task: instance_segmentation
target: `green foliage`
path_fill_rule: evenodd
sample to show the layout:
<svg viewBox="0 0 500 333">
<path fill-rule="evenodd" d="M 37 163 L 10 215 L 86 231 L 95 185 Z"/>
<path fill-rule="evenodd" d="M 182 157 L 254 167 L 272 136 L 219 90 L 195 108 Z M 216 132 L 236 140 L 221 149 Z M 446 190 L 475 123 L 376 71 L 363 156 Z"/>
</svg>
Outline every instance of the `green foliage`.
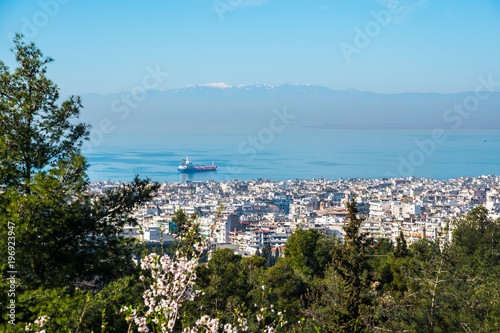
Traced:
<svg viewBox="0 0 500 333">
<path fill-rule="evenodd" d="M 488 217 L 488 213 L 485 207 L 478 205 L 469 213 L 465 216 L 460 218 L 453 223 L 454 227 L 452 235 L 453 237 L 453 245 L 462 249 L 466 254 L 471 255 L 476 254 L 484 258 L 490 257 L 492 258 L 500 256 L 500 221 L 494 221 Z"/>
<path fill-rule="evenodd" d="M 250 262 L 248 264 L 248 265 L 253 266 L 257 268 L 262 268 L 265 266 L 266 260 L 259 256 L 255 255 L 249 258 L 243 258 L 244 261 L 245 259 Z"/>
<path fill-rule="evenodd" d="M 376 255 L 381 256 L 389 254 L 393 252 L 394 251 L 393 244 L 391 240 L 386 238 L 379 238 L 376 243 L 375 246 L 376 251 Z"/>
<path fill-rule="evenodd" d="M 241 256 L 235 254 L 231 249 L 219 249 L 214 252 L 207 265 L 202 265 L 198 267 L 196 288 L 204 291 L 204 294 L 199 297 L 193 304 L 197 307 L 203 306 L 204 308 L 200 314 L 207 314 L 214 318 L 219 316 L 223 318 L 225 322 L 231 322 L 234 313 L 234 309 L 240 304 L 248 304 L 249 300 L 247 296 L 252 286 L 248 282 L 248 270 L 245 266 Z M 199 315 L 195 315 L 193 319 L 201 317 Z"/>
<path fill-rule="evenodd" d="M 19 65 L 12 74 L 2 61 L 0 64 L 0 153 L 1 157 L 0 170 L 0 184 L 6 185 L 19 191 L 29 194 L 35 173 L 44 170 L 43 175 L 49 174 L 61 181 L 66 181 L 70 184 L 75 184 L 81 174 L 71 170 L 86 168 L 83 159 L 75 159 L 75 155 L 79 155 L 79 148 L 83 140 L 87 139 L 89 131 L 88 125 L 73 122 L 78 118 L 81 107 L 80 97 L 71 97 L 59 106 L 57 102 L 59 95 L 57 86 L 45 76 L 46 72 L 46 65 L 52 62 L 51 58 L 44 57 L 34 44 L 25 44 L 18 34 L 14 40 L 14 54 Z"/>
<path fill-rule="evenodd" d="M 126 332 L 129 326 L 120 310 L 123 304 L 138 304 L 141 300 L 142 284 L 136 276 L 130 276 L 112 282 L 96 294 L 80 290 L 69 290 L 65 288 L 40 288 L 18 295 L 18 301 L 15 327 L 5 322 L 0 325 L 0 332 L 25 332 L 26 323 L 33 323 L 40 315 L 48 315 L 50 319 L 44 327 L 48 332 L 76 332 L 77 328 L 81 332 L 100 332 L 105 319 L 107 332 Z"/>
<path fill-rule="evenodd" d="M 284 256 L 289 259 L 289 261 L 293 268 L 298 270 L 306 276 L 321 276 L 323 275 L 327 265 L 330 263 L 332 258 L 330 253 L 335 243 L 335 239 L 324 237 L 316 229 L 309 229 L 305 230 L 298 228 L 289 238 L 285 246 Z"/>
<path fill-rule="evenodd" d="M 396 239 L 397 244 L 394 253 L 394 257 L 399 258 L 403 258 L 407 256 L 408 254 L 408 250 L 406 240 L 401 230 L 400 233 L 398 237 Z"/>
<path fill-rule="evenodd" d="M 126 321 L 122 311 L 120 311 L 123 305 L 127 304 L 136 306 L 142 302 L 142 293 L 144 289 L 142 281 L 139 280 L 138 275 L 132 275 L 112 281 L 108 284 L 91 299 L 84 314 L 80 331 L 83 332 L 100 332 L 103 325 L 106 327 L 106 332 L 127 332 L 129 325 Z"/>
<path fill-rule="evenodd" d="M 408 255 L 404 258 L 395 258 L 388 261 L 392 274 L 391 288 L 377 299 L 376 320 L 381 328 L 397 331 L 436 332 L 453 332 L 457 331 L 478 332 L 495 332 L 500 325 L 499 316 L 499 286 L 500 269 L 497 242 L 498 223 L 488 218 L 486 210 L 479 205 L 469 213 L 454 222 L 453 239 L 451 244 L 443 244 L 438 241 L 420 240 L 408 247 Z"/>
<path fill-rule="evenodd" d="M 0 204 L 0 257 L 7 258 L 8 242 L 15 242 L 15 262 L 10 264 L 2 260 L 0 278 L 4 282 L 8 270 L 16 270 L 16 297 L 20 305 L 18 321 L 35 319 L 41 312 L 52 317 L 48 327 L 54 327 L 50 331 L 69 331 L 76 329 L 85 306 L 92 302 L 93 297 L 80 289 L 97 292 L 114 280 L 133 273 L 136 269 L 132 261 L 136 245 L 133 239 L 122 238 L 120 234 L 124 225 L 137 223 L 130 215 L 135 207 L 150 200 L 158 185 L 138 178 L 116 190 L 92 196 L 87 193 L 88 180 L 86 172 L 88 166 L 80 151 L 81 143 L 88 138 L 89 126 L 78 122 L 81 105 L 79 97 L 71 97 L 58 105 L 59 94 L 57 86 L 46 77 L 46 67 L 53 60 L 44 56 L 33 43 L 25 44 L 21 36 L 16 36 L 13 49 L 19 66 L 12 72 L 0 61 Z M 8 301 L 3 283 L 0 300 L 3 304 Z M 0 322 L 2 326 L 7 317 L 2 316 Z"/>
<path fill-rule="evenodd" d="M 53 287 L 62 286 L 98 289 L 111 280 L 134 271 L 131 257 L 136 245 L 134 240 L 120 237 L 121 228 L 127 223 L 134 224 L 135 220 L 128 216 L 132 208 L 139 203 L 149 200 L 152 188 L 148 185 L 148 181 L 137 179 L 132 183 L 120 189 L 92 199 L 84 193 L 68 193 L 59 183 L 47 179 L 38 181 L 38 174 L 32 184 L 30 194 L 20 193 L 10 188 L 0 196 L 6 204 L 0 215 L 2 245 L 6 244 L 8 233 L 7 226 L 8 222 L 15 223 L 16 242 L 23 245 L 16 248 L 16 268 L 22 278 L 22 287 L 31 289 L 42 286 Z M 0 252 L 4 252 L 8 246 L 2 246 Z M 5 268 L 6 262 L 1 266 Z"/>
<path fill-rule="evenodd" d="M 267 268 L 271 267 L 275 265 L 279 258 L 279 250 L 280 249 L 276 248 L 274 254 L 271 247 L 271 246 L 269 242 L 267 242 L 262 250 L 261 258 L 265 259 L 265 267 Z"/>
<path fill-rule="evenodd" d="M 197 215 L 193 214 L 188 217 L 184 210 L 178 209 L 174 214 L 172 220 L 176 225 L 175 232 L 173 233 L 177 235 L 179 240 L 175 246 L 178 249 L 183 253 L 188 255 L 189 258 L 193 249 L 194 244 L 201 241 L 203 237 L 201 236 L 199 226 L 197 222 Z"/>
<path fill-rule="evenodd" d="M 304 277 L 299 270 L 295 269 L 291 260 L 285 257 L 280 259 L 275 266 L 269 268 L 263 273 L 261 282 L 254 285 L 253 296 L 254 303 L 259 304 L 263 302 L 266 307 L 273 305 L 278 309 L 286 310 L 289 321 L 294 323 L 301 319 L 301 298 L 306 294 L 308 284 Z M 262 299 L 263 289 L 268 291 L 265 299 Z"/>
<path fill-rule="evenodd" d="M 335 271 L 338 275 L 342 282 L 342 292 L 339 296 L 341 304 L 340 312 L 335 306 L 331 309 L 338 313 L 337 322 L 339 332 L 357 332 L 363 330 L 364 324 L 361 320 L 362 313 L 361 310 L 363 305 L 369 305 L 369 299 L 365 296 L 369 281 L 367 274 L 368 268 L 366 254 L 368 245 L 365 234 L 359 232 L 360 226 L 364 219 L 357 216 L 357 210 L 354 197 L 351 202 L 346 205 L 349 213 L 349 222 L 343 226 L 344 234 L 344 245 L 335 249 L 333 262 Z"/>
</svg>

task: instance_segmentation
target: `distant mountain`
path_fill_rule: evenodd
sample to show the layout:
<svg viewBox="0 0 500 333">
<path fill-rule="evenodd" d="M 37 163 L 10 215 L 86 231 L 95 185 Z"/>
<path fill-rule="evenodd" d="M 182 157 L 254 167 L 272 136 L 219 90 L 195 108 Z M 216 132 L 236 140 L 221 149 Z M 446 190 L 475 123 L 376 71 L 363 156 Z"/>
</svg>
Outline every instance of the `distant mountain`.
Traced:
<svg viewBox="0 0 500 333">
<path fill-rule="evenodd" d="M 474 92 L 468 92 L 452 94 L 420 93 L 381 94 L 350 89 L 337 91 L 322 86 L 290 83 L 274 86 L 264 84 L 231 86 L 226 84 L 216 83 L 162 91 L 150 90 L 138 95 L 126 92 L 105 95 L 95 94 L 82 95 L 83 106 L 82 119 L 92 124 L 94 128 L 108 124 L 110 119 L 115 131 L 125 133 L 132 131 L 146 133 L 153 131 L 233 132 L 246 131 L 253 131 L 268 125 L 274 114 L 273 109 L 282 110 L 286 108 L 287 112 L 296 116 L 291 122 L 290 126 L 324 129 L 429 129 L 437 128 L 484 129 L 500 129 L 500 92 L 489 93 L 484 100 L 477 99 Z"/>
</svg>

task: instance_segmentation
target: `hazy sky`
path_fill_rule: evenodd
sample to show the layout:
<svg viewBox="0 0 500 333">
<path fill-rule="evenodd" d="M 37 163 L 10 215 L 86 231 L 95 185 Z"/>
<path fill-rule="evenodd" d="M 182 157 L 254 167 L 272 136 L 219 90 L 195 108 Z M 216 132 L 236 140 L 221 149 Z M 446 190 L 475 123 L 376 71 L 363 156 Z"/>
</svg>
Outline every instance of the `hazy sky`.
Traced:
<svg viewBox="0 0 500 333">
<path fill-rule="evenodd" d="M 467 1 L 463 0 L 266 0 L 222 0 L 84 1 L 70 0 L 4 1 L 0 2 L 0 59 L 12 67 L 13 57 L 9 50 L 12 46 L 12 32 L 22 32 L 46 54 L 56 59 L 50 67 L 50 75 L 64 93 L 79 94 L 91 92 L 105 93 L 131 90 L 134 86 L 147 84 L 162 89 L 216 82 L 224 82 L 230 85 L 267 83 L 277 85 L 289 82 L 323 85 L 335 89 L 355 89 L 386 93 L 409 92 L 441 92 L 446 93 L 475 90 L 477 77 L 491 74 L 500 81 L 500 0 Z M 155 80 L 151 72 L 160 71 Z"/>
</svg>

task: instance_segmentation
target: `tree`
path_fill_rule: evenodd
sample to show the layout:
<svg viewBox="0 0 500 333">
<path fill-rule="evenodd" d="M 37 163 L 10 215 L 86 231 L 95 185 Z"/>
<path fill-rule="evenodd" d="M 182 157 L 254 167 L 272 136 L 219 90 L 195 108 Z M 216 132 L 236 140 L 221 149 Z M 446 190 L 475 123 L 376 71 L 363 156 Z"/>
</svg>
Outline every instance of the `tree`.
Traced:
<svg viewBox="0 0 500 333">
<path fill-rule="evenodd" d="M 344 243 L 342 247 L 336 247 L 333 262 L 335 271 L 340 277 L 342 284 L 342 293 L 340 296 L 341 307 L 336 320 L 338 324 L 338 332 L 358 332 L 363 330 L 364 326 L 361 310 L 363 305 L 368 305 L 368 301 L 365 296 L 368 283 L 368 279 L 365 273 L 367 267 L 365 254 L 367 245 L 365 234 L 359 232 L 360 227 L 363 219 L 357 216 L 358 211 L 356 206 L 355 197 L 347 205 L 349 222 L 342 227 L 344 231 Z M 333 310 L 338 312 L 334 304 Z"/>
<path fill-rule="evenodd" d="M 35 174 L 44 169 L 44 174 L 50 174 L 47 168 L 62 181 L 77 183 L 78 177 L 82 177 L 81 171 L 86 167 L 85 162 L 82 158 L 77 158 L 82 140 L 87 139 L 89 132 L 89 126 L 82 123 L 74 123 L 74 119 L 78 118 L 82 105 L 79 97 L 71 97 L 60 105 L 56 105 L 59 95 L 57 86 L 45 76 L 47 64 L 54 61 L 50 58 L 45 58 L 33 43 L 26 45 L 21 38 L 18 34 L 14 41 L 15 47 L 13 51 L 20 66 L 11 74 L 3 62 L 0 62 L 0 150 L 2 161 L 0 165 L 0 184 L 24 191 L 25 195 L 31 193 Z"/>
<path fill-rule="evenodd" d="M 130 214 L 137 205 L 147 202 L 158 186 L 137 177 L 130 183 L 103 195 L 92 196 L 87 193 L 88 179 L 86 172 L 88 164 L 80 152 L 82 142 L 88 139 L 90 126 L 77 122 L 82 106 L 79 97 L 72 97 L 58 105 L 59 94 L 57 86 L 46 77 L 46 67 L 53 59 L 44 56 L 33 43 L 26 44 L 18 34 L 14 41 L 14 51 L 18 67 L 12 72 L 0 61 L 0 185 L 2 189 L 0 196 L 0 253 L 3 258 L 7 257 L 7 243 L 10 231 L 16 237 L 15 269 L 21 282 L 17 291 L 32 290 L 41 287 L 47 288 L 64 287 L 71 289 L 76 287 L 97 290 L 112 280 L 120 277 L 135 269 L 131 259 L 136 241 L 120 237 L 123 225 L 137 223 Z M 7 262 L 2 262 L 1 279 L 5 279 Z M 16 227 L 9 231 L 8 225 Z"/>
<path fill-rule="evenodd" d="M 399 235 L 396 239 L 397 245 L 396 243 L 396 248 L 394 252 L 394 257 L 399 258 L 403 258 L 407 256 L 408 254 L 408 250 L 406 240 L 401 230 Z"/>
<path fill-rule="evenodd" d="M 454 228 L 452 236 L 453 245 L 462 248 L 464 252 L 470 255 L 477 253 L 484 257 L 498 255 L 500 242 L 500 220 L 494 221 L 488 217 L 488 212 L 484 206 L 479 205 L 474 208 L 466 215 L 453 222 Z"/>
<path fill-rule="evenodd" d="M 259 304 L 261 301 L 268 309 L 272 305 L 281 311 L 286 310 L 286 316 L 290 323 L 297 323 L 302 317 L 301 313 L 303 309 L 301 301 L 307 292 L 308 283 L 298 269 L 296 269 L 290 259 L 285 257 L 279 259 L 275 265 L 266 269 L 262 277 L 261 283 L 257 283 L 254 287 L 253 295 L 255 303 Z"/>
<path fill-rule="evenodd" d="M 314 229 L 308 229 L 306 230 L 299 228 L 290 236 L 285 245 L 284 256 L 290 260 L 290 264 L 307 276 L 311 276 L 314 275 L 319 276 L 323 275 L 326 267 L 331 261 L 330 251 L 335 243 L 335 239 L 324 237 L 321 233 Z"/>
<path fill-rule="evenodd" d="M 382 297 L 377 310 L 377 318 L 382 321 L 376 324 L 385 330 L 400 331 L 441 332 L 450 332 L 465 331 L 469 332 L 484 331 L 489 332 L 496 331 L 500 327 L 498 302 L 500 293 L 498 288 L 499 270 L 498 262 L 488 260 L 483 261 L 481 256 L 476 254 L 470 254 L 461 246 L 442 244 L 438 240 L 434 241 L 422 239 L 408 246 L 408 255 L 404 258 L 393 258 L 392 263 L 393 272 L 398 265 L 400 274 L 404 275 L 403 288 L 395 288 Z M 459 219 L 465 220 L 473 214 Z M 482 245 L 489 246 L 489 240 Z"/>
<path fill-rule="evenodd" d="M 201 236 L 200 231 L 199 224 L 196 222 L 197 216 L 194 212 L 189 218 L 183 209 L 178 209 L 174 214 L 172 220 L 176 225 L 174 233 L 178 236 L 178 242 L 175 246 L 182 252 L 187 254 L 190 258 L 193 244 L 201 241 L 203 237 Z"/>
<path fill-rule="evenodd" d="M 197 280 L 195 286 L 196 289 L 203 290 L 203 294 L 190 304 L 185 311 L 185 318 L 190 317 L 192 322 L 196 321 L 203 314 L 208 315 L 214 318 L 219 317 L 224 323 L 231 323 L 234 315 L 234 309 L 241 304 L 249 304 L 249 299 L 247 296 L 252 286 L 248 283 L 248 268 L 244 266 L 241 256 L 236 254 L 230 249 L 217 249 L 212 255 L 207 265 L 200 265 L 197 269 Z"/>
<path fill-rule="evenodd" d="M 266 243 L 262 251 L 262 256 L 266 261 L 265 267 L 267 268 L 271 267 L 275 265 L 277 261 L 277 257 L 273 254 L 270 242 L 266 242 Z"/>
<path fill-rule="evenodd" d="M 394 251 L 393 244 L 391 240 L 387 238 L 378 238 L 374 248 L 375 248 L 376 252 L 376 255 L 380 255 L 381 256 L 386 255 L 393 252 Z"/>
</svg>

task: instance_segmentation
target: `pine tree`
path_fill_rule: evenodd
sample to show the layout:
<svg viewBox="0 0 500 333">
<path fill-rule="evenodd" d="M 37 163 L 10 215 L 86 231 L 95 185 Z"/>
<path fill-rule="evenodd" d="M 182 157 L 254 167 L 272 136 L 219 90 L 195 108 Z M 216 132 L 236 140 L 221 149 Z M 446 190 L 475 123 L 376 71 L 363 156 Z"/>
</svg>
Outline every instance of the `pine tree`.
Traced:
<svg viewBox="0 0 500 333">
<path fill-rule="evenodd" d="M 136 223 L 130 214 L 137 205 L 148 201 L 157 186 L 139 178 L 115 191 L 97 196 L 90 196 L 87 191 L 89 181 L 86 172 L 88 165 L 80 150 L 82 142 L 88 139 L 90 127 L 77 121 L 82 107 L 80 98 L 73 96 L 58 105 L 59 95 L 57 86 L 46 77 L 46 67 L 53 59 L 45 57 L 33 43 L 27 45 L 18 34 L 14 41 L 14 52 L 18 65 L 11 73 L 2 61 L 0 67 L 0 249 L 1 258 L 6 258 L 8 236 L 15 234 L 16 247 L 14 267 L 21 282 L 18 291 L 43 287 L 58 287 L 99 289 L 111 280 L 122 276 L 134 268 L 131 259 L 134 240 L 119 237 L 123 225 Z M 2 262 L 1 279 L 5 278 L 6 262 Z"/>
<path fill-rule="evenodd" d="M 406 240 L 401 230 L 400 233 L 398 237 L 396 239 L 397 244 L 396 247 L 394 254 L 394 257 L 399 258 L 403 258 L 407 256 L 408 255 L 408 251 L 407 244 Z"/>
<path fill-rule="evenodd" d="M 274 266 L 275 263 L 273 259 L 272 250 L 270 244 L 270 242 L 266 242 L 264 247 L 262 251 L 262 256 L 266 261 L 265 267 L 267 268 L 270 267 Z"/>
<path fill-rule="evenodd" d="M 357 216 L 358 212 L 354 198 L 347 204 L 349 222 L 343 226 L 344 234 L 344 243 L 342 247 L 337 247 L 333 262 L 335 270 L 341 279 L 343 287 L 343 292 L 340 296 L 341 310 L 337 317 L 338 331 L 349 333 L 362 331 L 364 327 L 361 316 L 361 309 L 363 304 L 368 304 L 364 296 L 367 283 L 364 273 L 366 262 L 366 257 L 365 250 L 366 244 L 365 239 L 366 235 L 359 232 L 363 219 Z"/>
</svg>

